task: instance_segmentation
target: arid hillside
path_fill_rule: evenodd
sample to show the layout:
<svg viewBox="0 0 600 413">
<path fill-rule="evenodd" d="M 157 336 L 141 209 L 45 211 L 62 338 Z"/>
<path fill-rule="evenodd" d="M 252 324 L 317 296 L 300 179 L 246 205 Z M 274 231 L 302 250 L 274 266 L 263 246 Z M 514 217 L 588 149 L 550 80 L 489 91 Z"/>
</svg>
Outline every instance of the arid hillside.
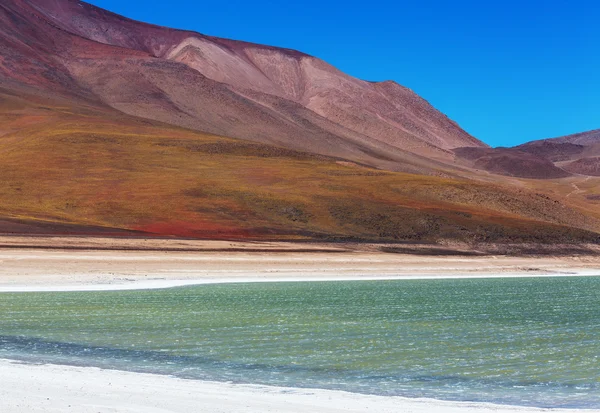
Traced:
<svg viewBox="0 0 600 413">
<path fill-rule="evenodd" d="M 352 78 L 320 60 L 299 52 L 212 37 L 139 23 L 75 0 L 4 0 L 0 10 L 0 233 L 139 235 L 224 239 L 342 240 L 412 242 L 567 243 L 598 242 L 600 223 L 595 176 L 580 177 L 562 162 L 580 161 L 579 168 L 594 169 L 587 161 L 514 149 L 497 152 L 468 134 L 419 96 L 394 82 L 373 83 Z M 568 151 L 592 158 L 588 143 L 569 142 Z"/>
<path fill-rule="evenodd" d="M 136 22 L 76 0 L 8 0 L 0 7 L 0 40 L 5 51 L 0 69 L 7 81 L 15 81 L 54 92 L 61 92 L 106 105 L 128 114 L 201 131 L 259 142 L 279 145 L 329 156 L 337 156 L 383 169 L 432 174 L 441 169 L 452 169 L 452 148 L 462 146 L 485 146 L 411 91 L 393 82 L 373 83 L 352 78 L 320 60 L 296 51 L 209 37 L 196 33 L 169 29 Z"/>
<path fill-rule="evenodd" d="M 5 133 L 0 140 L 0 198 L 0 230 L 12 233 L 57 233 L 135 235 L 170 235 L 186 237 L 231 239 L 360 240 L 427 242 L 458 240 L 469 242 L 594 242 L 598 237 L 596 220 L 541 193 L 470 181 L 378 170 L 335 158 L 191 131 L 112 112 L 100 112 L 52 104 L 46 99 L 10 95 L 5 92 L 1 95 Z"/>
<path fill-rule="evenodd" d="M 511 148 L 483 148 L 473 147 L 455 148 L 454 151 L 458 158 L 462 160 L 465 165 L 497 174 L 526 178 L 543 179 L 562 178 L 575 175 L 594 176 L 599 176 L 600 172 L 600 134 L 598 130 L 557 138 L 533 141 Z"/>
<path fill-rule="evenodd" d="M 552 154 L 548 158 L 555 162 L 555 164 L 564 170 L 576 175 L 593 176 L 600 176 L 600 129 L 552 139 L 531 142 L 521 146 L 527 150 L 534 150 L 541 147 L 555 148 Z"/>
</svg>

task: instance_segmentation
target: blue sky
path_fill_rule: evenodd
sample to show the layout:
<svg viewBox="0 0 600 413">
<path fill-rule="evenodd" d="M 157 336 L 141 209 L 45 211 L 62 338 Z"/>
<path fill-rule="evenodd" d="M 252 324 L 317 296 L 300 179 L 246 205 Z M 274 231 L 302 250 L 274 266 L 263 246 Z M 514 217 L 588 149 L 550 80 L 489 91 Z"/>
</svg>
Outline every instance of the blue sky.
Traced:
<svg viewBox="0 0 600 413">
<path fill-rule="evenodd" d="M 367 80 L 394 80 L 414 90 L 476 137 L 494 146 L 510 146 L 530 140 L 558 136 L 600 128 L 600 3 L 596 0 L 503 0 L 410 0 L 361 2 L 316 0 L 277 2 L 231 0 L 224 2 L 189 0 L 152 1 L 146 0 L 90 0 L 93 4 L 135 19 L 166 26 L 197 31 L 205 34 L 297 49 L 323 59 L 351 75 Z"/>
</svg>

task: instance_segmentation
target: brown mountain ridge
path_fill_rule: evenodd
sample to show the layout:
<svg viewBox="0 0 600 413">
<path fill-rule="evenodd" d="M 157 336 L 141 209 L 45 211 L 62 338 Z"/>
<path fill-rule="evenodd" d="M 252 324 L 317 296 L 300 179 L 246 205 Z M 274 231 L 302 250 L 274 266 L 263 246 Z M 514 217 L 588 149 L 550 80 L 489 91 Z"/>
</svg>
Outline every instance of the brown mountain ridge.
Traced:
<svg viewBox="0 0 600 413">
<path fill-rule="evenodd" d="M 561 178 L 576 175 L 599 176 L 600 170 L 599 158 L 600 154 L 600 131 L 596 130 L 557 138 L 533 141 L 511 148 L 483 148 L 473 147 L 457 148 L 453 150 L 458 157 L 468 162 L 473 167 L 497 174 L 526 178 L 543 179 Z"/>
<path fill-rule="evenodd" d="M 204 35 L 137 22 L 76 0 L 4 0 L 0 6 L 0 157 L 0 233 L 94 233 L 252 239 L 349 239 L 383 241 L 435 242 L 446 240 L 489 242 L 597 242 L 600 220 L 595 201 L 595 138 L 581 138 L 508 149 L 490 149 L 409 89 L 394 82 L 366 82 L 347 75 L 323 61 L 300 52 Z M 553 180 L 554 186 L 541 185 L 521 178 Z M 585 188 L 572 179 L 587 170 Z"/>
</svg>

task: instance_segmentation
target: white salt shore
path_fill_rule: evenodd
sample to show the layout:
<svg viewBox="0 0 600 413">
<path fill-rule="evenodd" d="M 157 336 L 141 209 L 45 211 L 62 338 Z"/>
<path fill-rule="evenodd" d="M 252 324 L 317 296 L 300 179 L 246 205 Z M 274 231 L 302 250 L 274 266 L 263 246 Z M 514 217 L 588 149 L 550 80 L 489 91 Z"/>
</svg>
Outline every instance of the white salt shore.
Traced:
<svg viewBox="0 0 600 413">
<path fill-rule="evenodd" d="M 401 412 L 424 413 L 473 413 L 494 412 L 498 413 L 537 412 L 575 413 L 583 410 L 551 409 L 541 409 L 478 403 L 447 402 L 427 399 L 413 399 L 366 395 L 337 391 L 313 389 L 299 389 L 186 380 L 166 376 L 109 370 L 87 367 L 24 364 L 7 360 L 0 360 L 0 413 L 62 413 L 66 412 L 81 413 L 251 413 L 326 413 L 359 412 L 394 413 Z M 591 413 L 600 410 L 584 410 Z"/>
<path fill-rule="evenodd" d="M 75 283 L 39 284 L 26 284 L 0 285 L 0 293 L 17 292 L 74 292 L 97 291 L 118 291 L 164 289 L 189 286 L 212 284 L 245 283 L 278 282 L 297 282 L 354 281 L 393 280 L 455 279 L 506 278 L 600 276 L 600 270 L 575 270 L 568 273 L 555 273 L 551 272 L 545 273 L 504 273 L 500 274 L 480 273 L 471 273 L 467 274 L 453 273 L 434 275 L 349 275 L 342 276 L 311 272 L 291 273 L 281 273 L 265 276 L 258 273 L 238 273 L 232 278 L 231 274 L 219 276 L 215 274 L 211 276 L 200 276 L 194 278 L 187 274 L 185 278 L 178 279 L 175 273 L 173 279 L 155 279 L 151 280 L 137 279 L 114 279 L 104 283 L 82 280 Z"/>
</svg>

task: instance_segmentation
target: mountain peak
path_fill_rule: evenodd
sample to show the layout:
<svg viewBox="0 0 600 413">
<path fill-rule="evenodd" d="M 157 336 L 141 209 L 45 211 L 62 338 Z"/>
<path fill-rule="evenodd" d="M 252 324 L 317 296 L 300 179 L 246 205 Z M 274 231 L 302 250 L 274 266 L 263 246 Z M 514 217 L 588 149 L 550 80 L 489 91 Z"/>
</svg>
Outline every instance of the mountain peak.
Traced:
<svg viewBox="0 0 600 413">
<path fill-rule="evenodd" d="M 54 71 L 74 80 L 77 87 L 119 111 L 197 130 L 311 151 L 330 156 L 336 156 L 382 168 L 426 173 L 437 168 L 428 159 L 451 161 L 453 155 L 448 149 L 466 146 L 485 146 L 410 90 L 391 81 L 374 84 L 349 76 L 322 60 L 294 50 L 214 37 L 188 31 L 167 28 L 135 21 L 76 0 L 8 0 L 8 8 L 21 13 L 51 41 L 52 45 L 33 53 L 50 58 L 56 62 Z M 35 19 L 22 10 L 28 7 L 36 13 Z"/>
</svg>

